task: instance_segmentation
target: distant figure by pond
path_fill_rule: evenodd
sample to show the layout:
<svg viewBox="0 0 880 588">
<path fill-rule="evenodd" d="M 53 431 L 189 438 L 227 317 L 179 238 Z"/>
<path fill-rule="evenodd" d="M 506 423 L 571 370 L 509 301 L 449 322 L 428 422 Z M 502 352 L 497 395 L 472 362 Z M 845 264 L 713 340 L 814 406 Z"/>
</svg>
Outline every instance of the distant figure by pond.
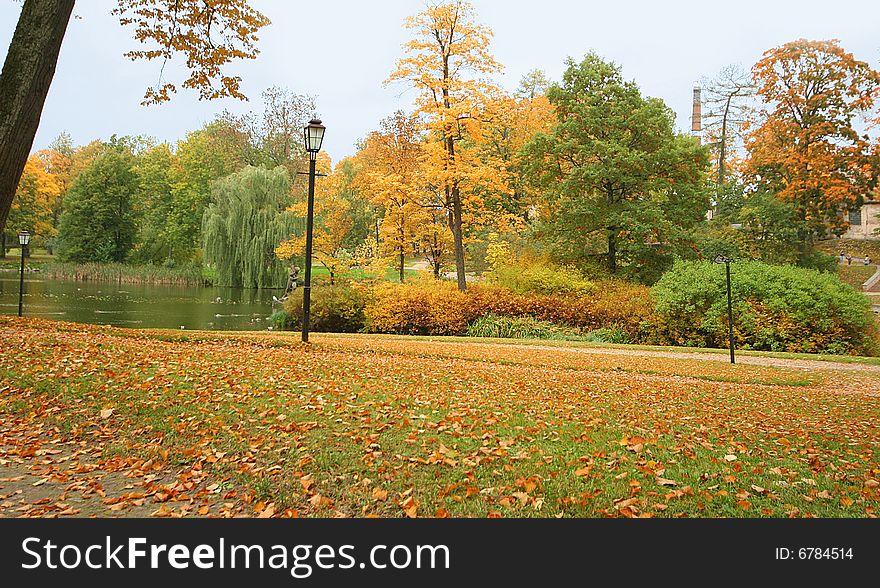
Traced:
<svg viewBox="0 0 880 588">
<path fill-rule="evenodd" d="M 297 281 L 300 270 L 300 268 L 295 266 L 291 266 L 287 286 L 286 286 L 284 295 L 280 298 L 273 296 L 273 301 L 277 303 L 283 302 L 287 300 L 292 292 L 297 286 Z"/>
</svg>

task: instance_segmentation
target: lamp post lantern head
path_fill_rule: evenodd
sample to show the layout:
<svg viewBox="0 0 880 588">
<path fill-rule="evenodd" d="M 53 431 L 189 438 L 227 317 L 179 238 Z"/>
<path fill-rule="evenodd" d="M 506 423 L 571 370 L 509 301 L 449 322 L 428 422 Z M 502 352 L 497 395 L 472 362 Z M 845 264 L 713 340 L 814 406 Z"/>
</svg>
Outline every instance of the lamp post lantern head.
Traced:
<svg viewBox="0 0 880 588">
<path fill-rule="evenodd" d="M 311 120 L 304 130 L 305 148 L 313 162 L 317 157 L 317 153 L 320 151 L 326 127 L 322 125 L 322 121 L 316 118 Z"/>
<path fill-rule="evenodd" d="M 731 258 L 725 255 L 721 254 L 717 255 L 716 255 L 714 259 L 714 263 L 719 264 L 726 264 L 732 262 Z"/>
<path fill-rule="evenodd" d="M 23 230 L 18 234 L 20 246 L 25 246 L 29 244 L 30 234 L 27 230 Z"/>
</svg>

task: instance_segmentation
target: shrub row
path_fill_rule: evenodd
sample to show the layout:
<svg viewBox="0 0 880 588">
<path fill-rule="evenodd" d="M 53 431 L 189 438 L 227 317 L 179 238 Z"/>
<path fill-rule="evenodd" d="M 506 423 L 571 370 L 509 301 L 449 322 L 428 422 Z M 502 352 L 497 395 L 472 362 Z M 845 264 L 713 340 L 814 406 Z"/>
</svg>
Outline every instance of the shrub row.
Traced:
<svg viewBox="0 0 880 588">
<path fill-rule="evenodd" d="M 466 335 L 500 337 L 571 338 L 616 343 L 639 343 L 709 347 L 727 346 L 726 282 L 723 267 L 705 262 L 679 262 L 651 289 L 638 285 L 615 281 L 597 282 L 591 294 L 585 296 L 532 294 L 520 294 L 496 284 L 477 284 L 461 293 L 452 282 L 428 280 L 411 284 L 386 283 L 321 286 L 312 290 L 312 327 L 317 331 L 340 332 L 366 332 L 438 336 Z M 877 331 L 867 298 L 831 274 L 790 266 L 777 266 L 751 261 L 737 262 L 733 271 L 734 329 L 738 348 L 791 352 L 873 354 L 877 352 Z M 299 325 L 302 299 L 300 290 L 285 305 L 287 317 L 273 317 L 273 323 L 287 327 Z"/>
<path fill-rule="evenodd" d="M 153 265 L 133 265 L 118 263 L 51 263 L 45 269 L 46 277 L 50 279 L 60 279 L 80 281 L 100 281 L 135 284 L 198 285 L 212 285 L 213 277 L 200 266 L 194 263 L 175 268 Z"/>
<path fill-rule="evenodd" d="M 602 283 L 592 295 L 580 297 L 518 294 L 497 285 L 475 285 L 462 294 L 452 282 L 432 281 L 414 284 L 379 283 L 372 286 L 352 285 L 323 286 L 312 290 L 311 325 L 317 331 L 340 332 L 366 331 L 380 333 L 445 336 L 466 335 L 471 324 L 485 316 L 528 318 L 553 324 L 558 327 L 585 332 L 603 328 L 613 328 L 625 334 L 629 340 L 643 340 L 652 315 L 649 291 L 646 287 L 615 282 Z M 299 326 L 301 318 L 302 293 L 298 291 L 284 304 L 291 323 Z M 279 326 L 285 322 L 277 318 Z"/>
</svg>

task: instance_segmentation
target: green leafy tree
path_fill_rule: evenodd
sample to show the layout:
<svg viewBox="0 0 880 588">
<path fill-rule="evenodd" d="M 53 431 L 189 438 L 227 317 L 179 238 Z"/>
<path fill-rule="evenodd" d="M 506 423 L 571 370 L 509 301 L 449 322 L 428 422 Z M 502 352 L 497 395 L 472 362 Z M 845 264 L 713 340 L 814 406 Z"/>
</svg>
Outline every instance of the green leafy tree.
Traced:
<svg viewBox="0 0 880 588">
<path fill-rule="evenodd" d="M 290 181 L 286 169 L 280 166 L 272 170 L 264 168 L 250 167 L 217 181 L 213 185 L 210 203 L 204 213 L 203 226 L 203 246 L 206 264 L 217 269 L 220 284 L 237 287 L 262 288 L 283 287 L 287 275 L 285 266 L 275 257 L 274 250 L 286 237 L 303 231 L 302 223 L 293 213 L 285 211 L 290 203 Z"/>
<path fill-rule="evenodd" d="M 211 186 L 214 181 L 232 174 L 243 167 L 241 154 L 229 148 L 229 142 L 223 127 L 215 123 L 211 123 L 201 130 L 188 134 L 185 140 L 178 144 L 171 179 L 172 208 L 167 218 L 167 239 L 174 252 L 174 257 L 179 260 L 193 259 L 202 241 L 201 231 L 203 215 L 211 199 Z"/>
<path fill-rule="evenodd" d="M 751 259 L 773 264 L 790 264 L 830 271 L 836 270 L 836 260 L 815 250 L 810 250 L 805 254 L 801 248 L 800 237 L 803 224 L 793 203 L 781 200 L 773 193 L 763 189 L 748 191 L 744 185 L 737 181 L 727 181 L 717 195 L 717 215 L 700 230 L 699 249 L 704 259 L 712 259 L 719 253 L 738 259 Z"/>
<path fill-rule="evenodd" d="M 704 218 L 709 205 L 705 183 L 708 160 L 707 152 L 691 138 L 674 132 L 674 114 L 660 99 L 643 97 L 635 83 L 624 81 L 619 67 L 589 53 L 580 64 L 570 60 L 561 84 L 552 86 L 547 94 L 557 113 L 558 121 L 551 131 L 537 134 L 525 147 L 524 171 L 532 177 L 543 192 L 548 233 L 556 249 L 575 259 L 598 253 L 603 254 L 608 273 L 618 274 L 622 260 L 628 263 L 628 272 L 639 275 L 650 271 L 659 254 L 688 242 L 692 228 Z"/>
<path fill-rule="evenodd" d="M 169 145 L 164 143 L 147 151 L 139 158 L 136 168 L 139 183 L 140 193 L 137 205 L 141 220 L 138 233 L 137 243 L 133 256 L 134 260 L 143 263 L 166 263 L 175 259 L 175 254 L 180 252 L 174 237 L 179 234 L 169 222 L 174 212 L 171 183 L 171 171 L 175 158 Z"/>
<path fill-rule="evenodd" d="M 136 212 L 134 203 L 139 191 L 138 177 L 134 170 L 136 159 L 128 149 L 118 144 L 110 144 L 75 181 L 66 195 L 64 210 L 61 215 L 59 226 L 59 255 L 63 261 L 82 262 L 122 262 L 126 260 L 133 246 L 136 233 Z"/>
</svg>

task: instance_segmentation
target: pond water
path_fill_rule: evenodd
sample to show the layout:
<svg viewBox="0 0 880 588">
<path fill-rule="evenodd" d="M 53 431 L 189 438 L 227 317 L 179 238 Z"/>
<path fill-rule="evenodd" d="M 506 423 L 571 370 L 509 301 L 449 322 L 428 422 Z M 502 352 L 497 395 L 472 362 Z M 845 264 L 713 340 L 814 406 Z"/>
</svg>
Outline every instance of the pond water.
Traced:
<svg viewBox="0 0 880 588">
<path fill-rule="evenodd" d="M 25 274 L 24 303 L 24 315 L 62 321 L 101 324 L 135 328 L 161 328 L 211 330 L 266 330 L 269 325 L 267 319 L 273 312 L 272 295 L 281 295 L 279 290 L 256 290 L 231 288 L 142 284 L 122 284 L 106 282 L 82 282 L 46 279 L 38 273 Z M 0 314 L 16 315 L 18 311 L 19 272 L 0 271 Z"/>
</svg>

